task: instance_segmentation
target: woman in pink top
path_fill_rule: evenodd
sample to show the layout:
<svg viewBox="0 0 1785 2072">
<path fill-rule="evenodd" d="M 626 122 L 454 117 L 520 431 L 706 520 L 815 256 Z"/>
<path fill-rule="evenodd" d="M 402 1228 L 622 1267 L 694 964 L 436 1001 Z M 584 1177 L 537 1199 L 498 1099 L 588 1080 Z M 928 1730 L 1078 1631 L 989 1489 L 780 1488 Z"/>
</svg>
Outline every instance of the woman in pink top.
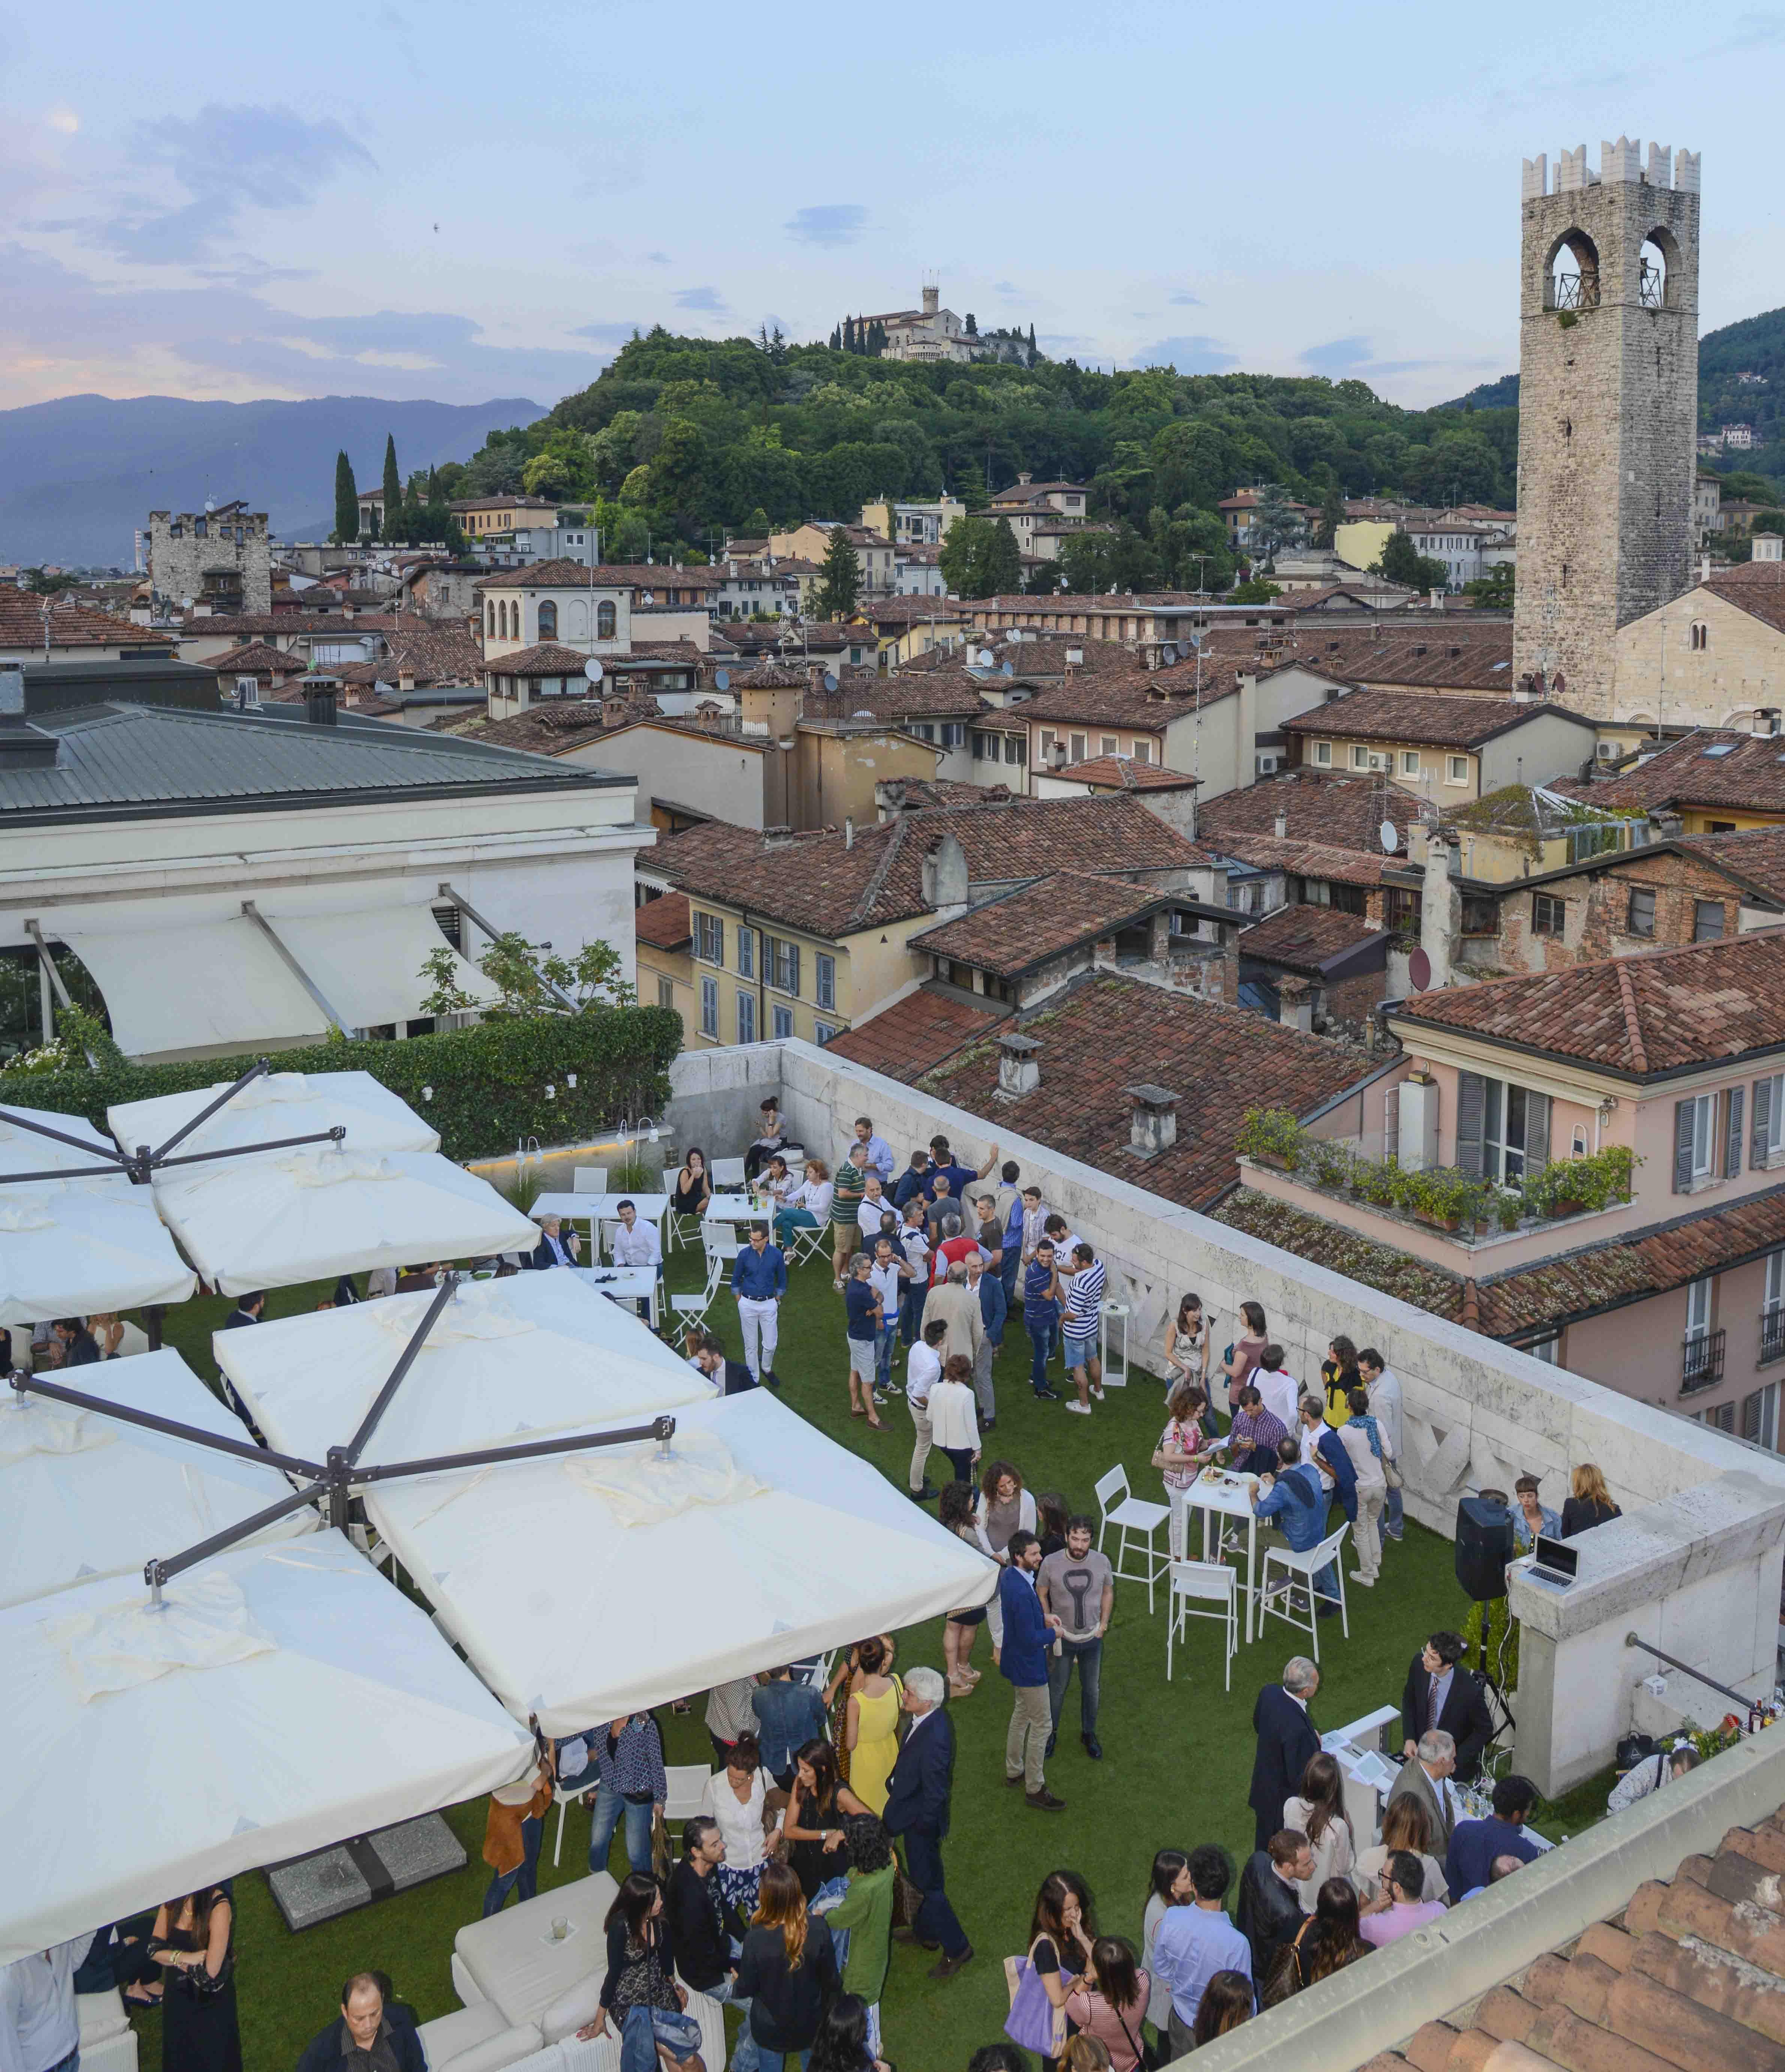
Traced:
<svg viewBox="0 0 1785 2072">
<path fill-rule="evenodd" d="M 1207 1408 L 1206 1396 L 1201 1388 L 1185 1383 L 1174 1392 L 1168 1404 L 1170 1417 L 1151 1462 L 1162 1473 L 1170 1512 L 1170 1536 L 1171 1558 L 1184 1559 L 1185 1498 L 1208 1449 L 1200 1421 Z"/>
<path fill-rule="evenodd" d="M 1262 1305 L 1250 1300 L 1240 1303 L 1240 1314 L 1244 1329 L 1229 1349 L 1227 1357 L 1218 1370 L 1228 1381 L 1229 1415 L 1237 1408 L 1240 1391 L 1248 1384 L 1268 1340 L 1266 1317 Z"/>
<path fill-rule="evenodd" d="M 1144 2062 L 1141 2038 L 1141 2023 L 1146 2010 L 1150 1984 L 1148 1972 L 1137 1966 L 1127 1945 L 1112 1937 L 1099 1937 L 1092 1946 L 1088 1970 L 1068 1993 L 1064 2004 L 1068 2018 L 1079 2033 L 1092 2037 L 1104 2045 L 1113 2072 L 1138 2072 Z"/>
</svg>

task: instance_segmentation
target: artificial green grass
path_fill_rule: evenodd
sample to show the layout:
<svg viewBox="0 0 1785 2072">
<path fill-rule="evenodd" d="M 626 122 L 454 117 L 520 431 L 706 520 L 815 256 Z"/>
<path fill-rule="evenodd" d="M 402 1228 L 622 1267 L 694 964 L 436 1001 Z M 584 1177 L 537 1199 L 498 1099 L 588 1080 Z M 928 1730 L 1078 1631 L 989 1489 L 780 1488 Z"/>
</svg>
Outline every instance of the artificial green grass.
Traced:
<svg viewBox="0 0 1785 2072">
<path fill-rule="evenodd" d="M 959 1741 L 951 1834 L 945 1846 L 948 1890 L 977 1955 L 953 1980 L 930 1980 L 931 1955 L 896 1944 L 882 2006 L 886 2052 L 907 2072 L 959 2072 L 975 2048 L 1000 2036 L 1008 2004 L 1001 1959 L 1024 1947 L 1034 1891 L 1049 1871 L 1070 1865 L 1090 1882 L 1100 1926 L 1137 1941 L 1154 1850 L 1218 1841 L 1243 1863 L 1254 1824 L 1246 1802 L 1253 1753 L 1250 1718 L 1256 1693 L 1305 1643 L 1279 1622 L 1236 1659 L 1231 1695 L 1224 1691 L 1219 1629 L 1195 1621 L 1165 1682 L 1165 1597 L 1150 1617 L 1144 1585 L 1121 1582 L 1104 1651 L 1099 1733 L 1104 1759 L 1093 1763 L 1080 1747 L 1075 1680 L 1047 1778 L 1067 1810 L 1046 1815 L 1003 1786 L 1002 1746 L 1010 1705 L 983 1628 L 973 1660 L 984 1679 L 972 1696 L 950 1701 Z M 426 2021 L 457 2007 L 448 1966 L 455 1930 L 477 1918 L 489 1873 L 479 1860 L 486 1806 L 481 1799 L 446 1812 L 471 1860 L 464 1871 L 294 1936 L 286 1930 L 259 1874 L 238 1879 L 238 1996 L 245 2063 L 253 2072 L 286 2066 L 335 2011 L 339 1982 L 357 1968 L 384 1969 Z M 1164 1422 L 1162 1383 L 1138 1371 L 1087 1420 L 1030 1394 L 1026 1334 L 1014 1319 L 996 1368 L 999 1417 L 988 1446 L 1018 1466 L 1030 1489 L 1063 1492 L 1073 1509 L 1095 1514 L 1094 1481 L 1120 1462 L 1137 1495 L 1161 1494 L 1150 1459 Z M 1399 1698 L 1409 1660 L 1429 1631 L 1462 1624 L 1467 1604 L 1454 1577 L 1450 1543 L 1409 1522 L 1405 1543 L 1385 1548 L 1383 1577 L 1375 1590 L 1349 1589 L 1350 1641 L 1331 1619 L 1322 1626 L 1322 1685 L 1312 1708 L 1317 1725 L 1331 1728 Z M 890 1400 L 884 1436 L 849 1416 L 841 1298 L 833 1292 L 828 1261 L 812 1261 L 794 1272 L 775 1363 L 784 1403 L 904 1486 L 912 1433 L 902 1398 Z M 165 1334 L 197 1371 L 215 1378 L 209 1338 L 232 1305 L 208 1298 L 169 1312 Z M 558 1815 L 548 1818 L 540 1889 L 586 1874 L 588 1814 L 571 1809 L 559 1868 L 550 1862 Z M 659 1712 L 669 1762 L 711 1762 L 699 1694 L 689 1716 Z M 943 1666 L 940 1621 L 898 1636 L 899 1665 Z M 1573 1794 L 1546 1832 L 1577 1832 L 1603 1804 L 1608 1778 Z M 272 1293 L 269 1317 L 311 1308 L 327 1290 L 314 1286 Z M 681 1250 L 668 1262 L 672 1289 L 697 1285 L 701 1256 Z M 143 2072 L 159 2066 L 158 2016 L 138 2016 Z M 714 1319 L 734 1354 L 742 1349 L 733 1304 L 722 1296 Z M 616 1835 L 610 1867 L 624 1875 L 623 1848 Z M 932 1455 L 931 1481 L 949 1472 L 944 1458 Z"/>
</svg>

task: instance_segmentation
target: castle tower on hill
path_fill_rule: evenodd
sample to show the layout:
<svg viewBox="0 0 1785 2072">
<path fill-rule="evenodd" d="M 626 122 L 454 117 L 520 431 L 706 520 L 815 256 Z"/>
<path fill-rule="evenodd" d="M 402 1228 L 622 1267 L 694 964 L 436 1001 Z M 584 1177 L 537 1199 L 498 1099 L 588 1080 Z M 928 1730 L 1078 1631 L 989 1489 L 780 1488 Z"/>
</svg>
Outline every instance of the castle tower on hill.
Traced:
<svg viewBox="0 0 1785 2072">
<path fill-rule="evenodd" d="M 1598 173 L 1587 169 L 1586 146 L 1561 154 L 1553 187 L 1546 156 L 1523 162 L 1517 564 L 1513 672 L 1583 714 L 1610 717 L 1615 631 L 1679 594 L 1690 582 L 1697 421 L 1700 155 L 1651 144 L 1643 166 L 1637 142 L 1603 142 Z"/>
</svg>

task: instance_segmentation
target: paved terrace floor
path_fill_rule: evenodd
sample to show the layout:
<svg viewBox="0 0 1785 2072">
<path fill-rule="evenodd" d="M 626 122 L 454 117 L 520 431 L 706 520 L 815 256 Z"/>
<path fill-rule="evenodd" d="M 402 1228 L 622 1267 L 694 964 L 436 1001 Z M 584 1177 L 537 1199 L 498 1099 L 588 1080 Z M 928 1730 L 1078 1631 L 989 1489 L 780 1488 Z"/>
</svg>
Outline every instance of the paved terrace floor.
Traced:
<svg viewBox="0 0 1785 2072">
<path fill-rule="evenodd" d="M 1001 1959 L 1023 1948 L 1035 1889 L 1051 1869 L 1075 1867 L 1091 1884 L 1100 1926 L 1138 1942 L 1150 1860 L 1157 1848 L 1222 1842 L 1240 1863 L 1250 1845 L 1251 1712 L 1256 1693 L 1297 1646 L 1281 1623 L 1237 1657 L 1231 1696 L 1224 1692 L 1217 1628 L 1194 1626 L 1166 1684 L 1164 1599 L 1150 1618 L 1143 1586 L 1122 1583 L 1104 1657 L 1100 1764 L 1088 1760 L 1078 1740 L 1076 1682 L 1047 1781 L 1067 1807 L 1053 1816 L 1033 1811 L 1001 1784 L 1010 1689 L 993 1670 L 983 1630 L 974 1657 L 985 1677 L 973 1696 L 951 1702 L 960 1741 L 947 1871 L 956 1907 L 978 1954 L 965 1971 L 944 1985 L 927 1979 L 930 1955 L 895 1944 L 883 2005 L 887 2053 L 910 2072 L 959 2072 L 976 2046 L 1001 2036 L 1007 2003 Z M 245 2063 L 257 2072 L 280 2072 L 333 2014 L 339 1980 L 360 1968 L 383 1968 L 425 2021 L 457 2008 L 448 1967 L 455 1930 L 477 1918 L 488 1873 L 479 1860 L 487 1803 L 480 1799 L 446 1813 L 471 1860 L 464 1871 L 297 1935 L 287 1931 L 258 1873 L 236 1881 L 238 1996 Z M 1088 1420 L 1029 1393 L 1027 1338 L 1014 1322 L 997 1365 L 998 1454 L 1018 1464 L 1030 1489 L 1061 1490 L 1072 1507 L 1095 1514 L 1094 1480 L 1121 1462 L 1137 1495 L 1162 1494 L 1150 1460 L 1164 1421 L 1162 1384 L 1139 1371 Z M 1349 1643 L 1331 1620 L 1322 1628 L 1324 1684 L 1313 1708 L 1317 1724 L 1331 1727 L 1398 1698 L 1412 1653 L 1430 1630 L 1461 1626 L 1468 1607 L 1454 1580 L 1450 1543 L 1409 1522 L 1405 1543 L 1386 1548 L 1383 1579 L 1373 1591 L 1353 1589 Z M 890 1429 L 878 1437 L 849 1416 L 840 1297 L 833 1292 L 828 1263 L 809 1262 L 793 1273 L 777 1360 L 786 1402 L 848 1449 L 875 1461 L 903 1486 L 911 1453 L 911 1421 L 899 1397 L 882 1412 Z M 204 1298 L 168 1313 L 167 1337 L 199 1375 L 215 1379 L 211 1338 L 231 1304 Z M 541 1864 L 541 1890 L 585 1873 L 589 1816 L 570 1809 L 561 1868 L 549 1862 L 557 1813 L 550 1815 Z M 689 1716 L 660 1712 L 668 1762 L 711 1761 L 697 1694 Z M 1577 1831 L 1602 1811 L 1608 1775 L 1549 1808 L 1539 1824 L 1555 1837 Z M 943 1665 L 940 1622 L 899 1636 L 899 1666 Z M 328 1292 L 320 1285 L 275 1291 L 268 1299 L 269 1317 L 310 1309 Z M 137 2015 L 144 2072 L 161 2066 L 158 2016 Z M 698 1285 L 700 1253 L 673 1253 L 668 1281 L 677 1291 Z M 731 1351 L 742 1354 L 734 1305 L 722 1297 L 714 1316 Z M 624 1852 L 616 1836 L 610 1868 L 624 1876 Z M 932 1455 L 932 1482 L 948 1464 Z"/>
</svg>

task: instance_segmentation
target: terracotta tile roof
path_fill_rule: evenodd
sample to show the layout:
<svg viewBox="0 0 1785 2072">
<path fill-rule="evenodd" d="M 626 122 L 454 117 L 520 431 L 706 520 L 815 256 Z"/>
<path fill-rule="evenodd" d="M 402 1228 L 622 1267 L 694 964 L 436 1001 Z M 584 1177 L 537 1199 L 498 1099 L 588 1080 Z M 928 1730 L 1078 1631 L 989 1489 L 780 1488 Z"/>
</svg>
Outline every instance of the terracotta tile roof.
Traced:
<svg viewBox="0 0 1785 2072">
<path fill-rule="evenodd" d="M 943 624 L 959 624 L 964 614 L 959 601 L 940 598 L 899 595 L 864 601 L 859 610 L 859 615 L 874 626 L 923 623 L 933 619 Z"/>
<path fill-rule="evenodd" d="M 1421 1026 L 1447 1028 L 1540 1053 L 1569 1058 L 1639 1080 L 1785 1044 L 1785 928 L 1768 928 L 1746 935 L 1597 961 L 1556 972 L 1492 981 L 1417 996 L 1397 1011 L 1409 1042 L 1417 1045 Z"/>
<path fill-rule="evenodd" d="M 497 676 L 573 676 L 583 678 L 588 654 L 557 643 L 547 642 L 507 653 L 483 657 L 482 668 L 485 673 Z"/>
<path fill-rule="evenodd" d="M 1785 901 L 1785 828 L 1762 828 L 1732 833 L 1683 837 L 1675 845 L 1688 854 L 1697 857 L 1715 867 L 1729 870 L 1771 898 Z M 1640 856 L 1643 851 L 1625 853 Z"/>
<path fill-rule="evenodd" d="M 1411 628 L 1403 614 L 1385 619 L 1378 615 L 1368 626 L 1334 631 L 1331 620 L 1297 627 L 1289 660 L 1353 682 L 1465 692 L 1511 693 L 1515 687 L 1511 670 L 1511 626 L 1507 620 L 1457 622 L 1447 619 L 1429 628 Z"/>
<path fill-rule="evenodd" d="M 1240 832 L 1228 836 L 1208 836 L 1207 845 L 1258 870 L 1279 870 L 1310 878 L 1368 886 L 1380 885 L 1385 858 L 1379 849 L 1376 855 L 1323 843 Z"/>
<path fill-rule="evenodd" d="M 886 781 L 887 802 L 897 812 L 911 812 L 945 807 L 996 804 L 1016 796 L 1004 784 L 982 786 L 960 780 L 895 779 Z"/>
<path fill-rule="evenodd" d="M 826 1047 L 828 1051 L 889 1077 L 913 1082 L 967 1046 L 980 1041 L 1005 1026 L 1006 1011 L 994 1003 L 981 1008 L 943 989 L 925 985 L 905 996 L 867 1021 L 837 1035 Z"/>
<path fill-rule="evenodd" d="M 1111 934 L 1128 920 L 1148 911 L 1160 897 L 1154 890 L 1075 870 L 1059 871 L 910 938 L 910 946 L 1006 977 L 1014 976 L 1079 944 Z"/>
<path fill-rule="evenodd" d="M 1292 905 L 1281 909 L 1241 933 L 1239 945 L 1240 955 L 1316 976 L 1331 961 L 1365 945 L 1384 940 L 1386 932 L 1363 919 L 1329 907 Z"/>
<path fill-rule="evenodd" d="M 1006 880 L 1048 875 L 1063 857 L 1108 859 L 1112 874 L 1181 870 L 1210 859 L 1131 797 L 1107 796 L 1047 801 L 1020 798 L 964 808 L 906 813 L 856 832 L 851 846 L 844 834 L 825 830 L 769 842 L 755 832 L 713 822 L 660 840 L 651 865 L 693 893 L 726 905 L 742 901 L 759 915 L 831 939 L 925 912 L 921 886 L 923 857 L 946 834 L 956 835 L 965 848 L 970 878 Z"/>
<path fill-rule="evenodd" d="M 993 494 L 989 500 L 991 505 L 1016 504 L 1034 502 L 1054 492 L 1071 492 L 1084 496 L 1088 495 L 1088 485 L 1067 481 L 1032 482 L 1026 483 L 1014 483 Z"/>
<path fill-rule="evenodd" d="M 1008 1114 L 1011 1129 L 1191 1209 L 1207 1208 L 1238 1177 L 1233 1147 L 1244 1109 L 1253 1105 L 1286 1108 L 1304 1116 L 1367 1079 L 1379 1067 L 1361 1051 L 1270 1022 L 1255 1014 L 1113 974 L 1084 978 L 1021 1026 L 1041 1043 L 1039 1087 L 1017 1100 L 997 1101 L 997 1054 L 977 1053 L 927 1075 L 926 1087 L 979 1115 Z M 1130 1106 L 1123 1089 L 1140 1082 L 1164 1086 L 1179 1095 L 1175 1144 L 1145 1161 L 1130 1152 Z"/>
<path fill-rule="evenodd" d="M 60 646 L 167 644 L 167 635 L 68 599 L 46 598 L 8 586 L 0 589 L 0 648 L 43 647 L 46 606 L 47 602 L 51 651 Z"/>
<path fill-rule="evenodd" d="M 844 720 L 866 710 L 877 719 L 890 722 L 908 717 L 970 717 L 980 713 L 982 701 L 977 687 L 962 671 L 934 676 L 914 676 L 902 669 L 888 676 L 845 677 L 837 693 L 806 696 L 802 715 L 812 719 Z M 803 668 L 796 673 L 801 684 L 807 681 Z"/>
<path fill-rule="evenodd" d="M 672 891 L 647 902 L 634 911 L 635 939 L 669 952 L 686 948 L 693 939 L 689 902 L 685 894 Z"/>
<path fill-rule="evenodd" d="M 349 665 L 340 671 L 343 680 L 383 680 L 393 686 L 402 674 L 411 674 L 418 687 L 455 684 L 472 685 L 482 683 L 485 666 L 480 640 L 463 627 L 434 624 L 417 626 L 408 621 L 412 628 L 389 635 L 388 656 L 378 662 Z"/>
<path fill-rule="evenodd" d="M 1613 1920 L 1593 1922 L 1561 1950 L 1547 1953 L 1485 1994 L 1458 2029 L 1441 2021 L 1424 2024 L 1399 2052 L 1385 2051 L 1370 2060 L 1363 2072 L 1777 2072 L 1784 2054 L 1779 2008 L 1785 1997 L 1785 1938 L 1779 1910 L 1780 1876 L 1785 1873 L 1785 1807 L 1753 1827 L 1728 1829 L 1714 1855 L 1686 1857 L 1672 1880 L 1643 1882 Z"/>
<path fill-rule="evenodd" d="M 1297 734 L 1331 736 L 1458 749 L 1474 748 L 1537 717 L 1565 717 L 1581 727 L 1586 742 L 1594 731 L 1590 721 L 1562 706 L 1493 697 L 1419 696 L 1405 689 L 1363 689 L 1352 691 L 1283 722 L 1283 731 Z"/>
<path fill-rule="evenodd" d="M 1198 828 L 1200 837 L 1215 848 L 1240 832 L 1271 836 L 1277 814 L 1285 816 L 1288 837 L 1382 855 L 1379 828 L 1384 818 L 1396 824 L 1401 853 L 1405 853 L 1407 828 L 1417 821 L 1420 802 L 1416 796 L 1382 777 L 1321 772 L 1303 767 L 1198 804 Z"/>
<path fill-rule="evenodd" d="M 1785 738 L 1725 729 L 1702 729 L 1666 747 L 1632 770 L 1606 782 L 1561 782 L 1552 788 L 1606 810 L 1642 812 L 1672 807 L 1717 808 L 1785 813 Z"/>
<path fill-rule="evenodd" d="M 1775 630 L 1785 631 L 1785 562 L 1750 562 L 1713 577 L 1701 587 Z"/>
<path fill-rule="evenodd" d="M 459 730 L 479 742 L 550 755 L 564 754 L 607 734 L 618 733 L 621 726 L 656 714 L 654 700 L 642 712 L 635 701 L 628 704 L 623 718 L 610 726 L 604 723 L 603 701 L 577 700 L 534 705 L 521 712 L 495 720 L 475 720 Z"/>
<path fill-rule="evenodd" d="M 289 651 L 277 649 L 265 643 L 256 641 L 245 643 L 198 664 L 222 675 L 260 674 L 272 672 L 287 675 L 300 671 L 303 665 L 299 657 Z"/>
<path fill-rule="evenodd" d="M 1258 1189 L 1242 1186 L 1211 1211 L 1215 1220 L 1257 1237 L 1311 1264 L 1321 1265 L 1447 1319 L 1459 1322 L 1462 1314 L 1463 1287 L 1462 1278 L 1387 1244 L 1359 1235 L 1355 1230 L 1286 1204 Z"/>
<path fill-rule="evenodd" d="M 1098 788 L 1116 791 L 1181 791 L 1197 786 L 1200 780 L 1190 774 L 1173 770 L 1153 762 L 1141 762 L 1130 756 L 1113 755 L 1092 758 L 1052 774 Z"/>
<path fill-rule="evenodd" d="M 187 639 L 207 638 L 222 634 L 241 637 L 274 633 L 298 635 L 307 639 L 325 634 L 348 635 L 393 631 L 405 623 L 401 615 L 356 610 L 353 615 L 302 613 L 285 610 L 266 614 L 213 615 L 190 614 L 182 621 L 179 636 Z"/>
</svg>

